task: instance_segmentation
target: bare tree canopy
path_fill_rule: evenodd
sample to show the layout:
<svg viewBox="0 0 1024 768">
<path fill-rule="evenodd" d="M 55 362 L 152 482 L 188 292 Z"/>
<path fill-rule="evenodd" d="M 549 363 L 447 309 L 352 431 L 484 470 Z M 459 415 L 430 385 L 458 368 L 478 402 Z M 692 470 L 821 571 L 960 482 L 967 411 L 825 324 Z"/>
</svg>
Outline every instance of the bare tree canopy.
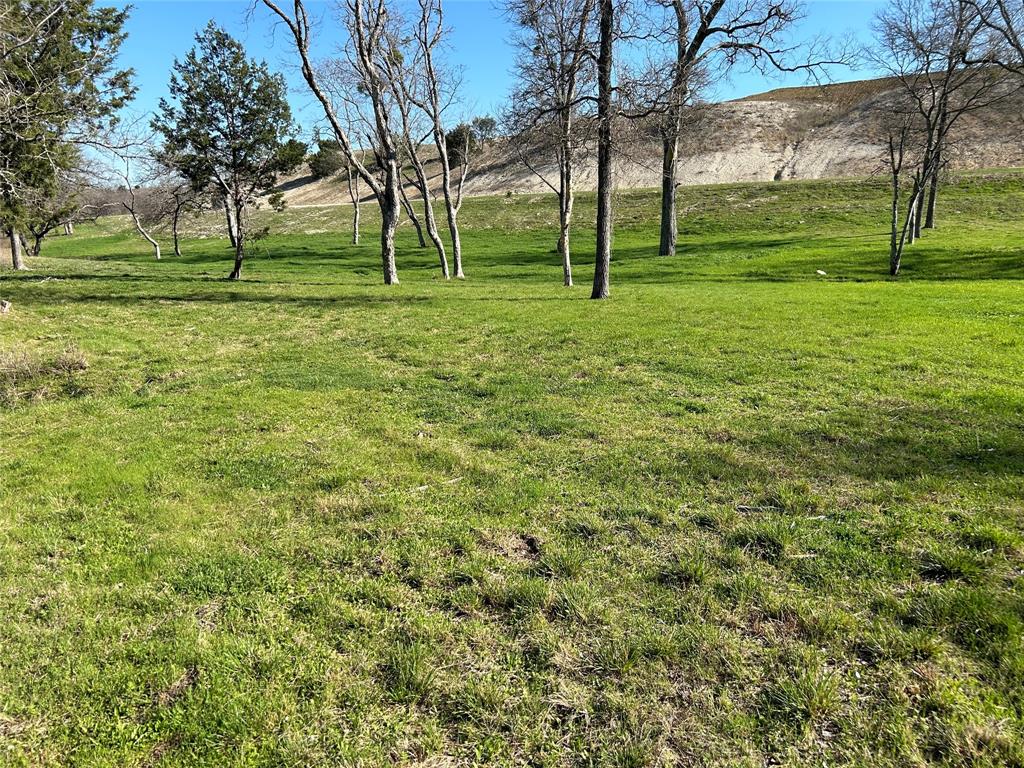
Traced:
<svg viewBox="0 0 1024 768">
<path fill-rule="evenodd" d="M 345 39 L 342 44 L 343 56 L 323 68 L 317 66 L 310 54 L 312 29 L 308 12 L 303 0 L 294 0 L 290 7 L 271 0 L 261 0 L 262 4 L 286 25 L 294 43 L 304 79 L 318 101 L 350 166 L 369 187 L 379 204 L 382 218 L 381 239 L 381 255 L 384 283 L 390 285 L 399 283 L 395 255 L 395 234 L 401 211 L 399 147 L 390 90 L 381 72 L 380 63 L 390 55 L 387 45 L 388 6 L 385 0 L 345 0 L 337 2 L 335 7 Z M 356 144 L 365 135 L 377 164 L 372 170 L 366 163 Z M 354 133 L 365 128 L 367 133 Z"/>
<path fill-rule="evenodd" d="M 798 0 L 655 0 L 647 11 L 652 17 L 650 37 L 667 42 L 666 61 L 653 60 L 648 80 L 656 84 L 650 110 L 661 115 L 659 127 L 663 146 L 662 205 L 659 253 L 666 256 L 675 255 L 678 237 L 676 204 L 677 170 L 680 140 L 684 125 L 684 109 L 695 101 L 702 90 L 727 78 L 734 68 L 744 66 L 763 72 L 805 72 L 810 76 L 823 76 L 827 66 L 850 63 L 851 52 L 823 38 L 794 42 L 791 33 L 805 13 Z"/>
<path fill-rule="evenodd" d="M 888 161 L 893 191 L 890 272 L 894 277 L 901 269 L 904 246 L 915 242 L 924 229 L 934 229 L 941 172 L 947 164 L 957 126 L 965 114 L 986 109 L 1019 86 L 990 63 L 1004 47 L 990 34 L 985 22 L 973 6 L 960 0 L 894 0 L 875 16 L 876 45 L 869 56 L 898 83 L 897 101 L 890 119 Z M 898 224 L 902 188 L 908 188 L 903 224 Z M 900 183 L 903 176 L 909 177 L 907 184 Z"/>
<path fill-rule="evenodd" d="M 969 52 L 967 59 L 968 63 L 991 63 L 1017 75 L 1024 75 L 1024 40 L 1021 36 L 1024 32 L 1024 4 L 1019 0 L 959 0 L 983 25 L 987 45 L 980 51 Z"/>
<path fill-rule="evenodd" d="M 562 263 L 564 286 L 573 286 L 570 238 L 575 198 L 574 167 L 585 150 L 593 130 L 593 92 L 596 82 L 596 68 L 592 53 L 596 30 L 596 0 L 506 0 L 503 10 L 516 29 L 512 41 L 516 49 L 515 68 L 516 80 L 504 121 L 520 159 L 557 195 L 559 209 L 559 234 L 557 247 Z M 534 165 L 530 157 L 554 157 L 558 179 L 550 179 L 542 166 Z"/>
</svg>

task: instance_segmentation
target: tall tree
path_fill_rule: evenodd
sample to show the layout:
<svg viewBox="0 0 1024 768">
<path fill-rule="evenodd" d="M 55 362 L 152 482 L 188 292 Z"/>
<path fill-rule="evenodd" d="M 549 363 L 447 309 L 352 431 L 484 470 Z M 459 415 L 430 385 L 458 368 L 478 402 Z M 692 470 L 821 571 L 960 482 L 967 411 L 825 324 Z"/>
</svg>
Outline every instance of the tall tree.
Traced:
<svg viewBox="0 0 1024 768">
<path fill-rule="evenodd" d="M 921 148 L 916 123 L 909 109 L 896 109 L 889 115 L 887 158 L 891 181 L 889 268 L 890 276 L 895 277 L 900 273 L 904 248 L 915 240 L 916 209 L 922 187 L 921 164 L 918 156 Z M 910 194 L 904 199 L 904 178 L 910 175 Z M 907 207 L 901 224 L 901 203 Z"/>
<path fill-rule="evenodd" d="M 240 279 L 247 240 L 247 212 L 259 196 L 273 188 L 279 174 L 299 165 L 306 149 L 291 140 L 294 130 L 283 77 L 272 74 L 266 64 L 249 58 L 241 44 L 212 21 L 196 37 L 197 44 L 184 59 L 174 62 L 169 88 L 170 100 L 162 99 L 152 126 L 164 139 L 163 156 L 198 190 L 214 184 L 223 194 L 235 232 L 234 265 L 228 279 Z"/>
<path fill-rule="evenodd" d="M 516 84 L 504 120 L 511 135 L 509 140 L 527 166 L 556 195 L 559 209 L 559 235 L 557 248 L 562 264 L 564 286 L 573 286 L 570 238 L 575 199 L 575 169 L 593 124 L 590 108 L 595 71 L 593 56 L 595 0 L 505 0 L 504 11 L 514 25 L 515 68 Z M 550 181 L 542 165 L 531 160 L 537 154 L 554 155 L 558 174 L 558 181 Z"/>
<path fill-rule="evenodd" d="M 451 279 L 446 249 L 438 231 L 429 176 L 424 158 L 424 144 L 434 131 L 433 119 L 425 120 L 426 114 L 423 107 L 428 98 L 428 85 L 421 53 L 417 46 L 409 50 L 407 31 L 397 15 L 392 15 L 388 31 L 387 55 L 382 58 L 381 69 L 389 88 L 398 118 L 403 165 L 411 165 L 414 177 L 410 180 L 403 175 L 403 181 L 410 183 L 419 193 L 423 210 L 422 225 L 407 195 L 404 184 L 401 189 L 404 206 L 417 231 L 422 246 L 424 229 L 437 253 L 442 276 L 446 280 Z"/>
<path fill-rule="evenodd" d="M 612 215 L 613 173 L 613 81 L 615 22 L 615 0 L 599 0 L 599 49 L 597 65 L 598 97 L 598 178 L 597 201 L 597 235 L 594 278 L 591 299 L 602 299 L 610 296 L 610 269 L 613 229 Z"/>
<path fill-rule="evenodd" d="M 452 246 L 453 264 L 456 278 L 464 278 L 461 239 L 458 222 L 467 167 L 463 162 L 457 189 L 453 189 L 453 168 L 446 141 L 446 133 L 444 123 L 445 113 L 454 100 L 458 79 L 455 72 L 445 70 L 437 57 L 448 35 L 448 31 L 444 25 L 444 16 L 442 0 L 419 0 L 419 17 L 415 26 L 414 35 L 418 48 L 418 60 L 423 82 L 423 96 L 418 104 L 429 118 L 442 172 L 441 184 Z M 469 159 L 466 152 L 463 159 Z"/>
<path fill-rule="evenodd" d="M 650 13 L 662 11 L 666 18 L 653 23 L 651 35 L 667 39 L 671 53 L 666 70 L 669 75 L 650 109 L 661 114 L 659 127 L 663 146 L 662 200 L 659 254 L 674 255 L 677 247 L 677 218 L 678 158 L 685 108 L 708 79 L 723 80 L 739 65 L 769 71 L 821 73 L 826 65 L 846 63 L 852 56 L 844 50 L 830 52 L 822 39 L 799 44 L 791 40 L 791 32 L 803 13 L 798 0 L 655 0 Z"/>
<path fill-rule="evenodd" d="M 381 74 L 379 65 L 382 55 L 386 57 L 386 29 L 388 10 L 385 0 L 341 0 L 336 4 L 347 39 L 344 48 L 344 61 L 335 62 L 334 71 L 347 70 L 355 76 L 356 87 L 349 97 L 361 96 L 360 102 L 373 134 L 370 144 L 375 150 L 379 173 L 367 167 L 353 141 L 352 134 L 341 117 L 344 108 L 335 100 L 344 94 L 332 90 L 329 77 L 314 64 L 310 51 L 311 39 L 310 18 L 303 0 L 293 0 L 290 12 L 273 0 L 262 0 L 263 4 L 285 24 L 291 34 L 301 66 L 301 72 L 310 90 L 320 103 L 337 140 L 350 165 L 371 190 L 382 210 L 381 253 L 384 282 L 389 285 L 398 283 L 395 255 L 395 234 L 401 211 L 399 149 L 389 89 Z"/>
</svg>

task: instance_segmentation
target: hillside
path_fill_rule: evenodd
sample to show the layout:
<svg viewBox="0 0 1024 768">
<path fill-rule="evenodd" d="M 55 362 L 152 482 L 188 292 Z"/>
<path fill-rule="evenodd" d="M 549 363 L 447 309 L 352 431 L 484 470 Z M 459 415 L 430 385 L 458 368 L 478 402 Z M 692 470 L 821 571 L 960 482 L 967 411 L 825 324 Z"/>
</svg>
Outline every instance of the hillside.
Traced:
<svg viewBox="0 0 1024 768">
<path fill-rule="evenodd" d="M 882 167 L 885 149 L 884 117 L 891 112 L 894 92 L 890 78 L 813 86 L 777 89 L 738 100 L 703 106 L 694 116 L 689 139 L 681 154 L 680 179 L 686 185 L 755 181 L 856 177 L 872 175 Z M 951 162 L 955 169 L 1014 167 L 1024 165 L 1024 151 L 1020 139 L 1024 101 L 1018 93 L 981 116 L 965 116 L 958 128 Z M 468 195 L 542 192 L 547 189 L 505 142 L 498 142 L 483 151 L 465 184 Z M 651 132 L 629 138 L 618 158 L 618 185 L 622 188 L 648 188 L 660 184 L 660 144 Z M 345 184 L 337 180 L 315 181 L 308 174 L 292 178 L 283 186 L 288 203 L 295 206 L 347 203 Z M 578 167 L 580 189 L 594 189 L 596 174 L 592 159 Z M 530 163 L 554 174 L 554 166 L 538 156 Z M 440 176 L 435 162 L 430 169 Z"/>
</svg>

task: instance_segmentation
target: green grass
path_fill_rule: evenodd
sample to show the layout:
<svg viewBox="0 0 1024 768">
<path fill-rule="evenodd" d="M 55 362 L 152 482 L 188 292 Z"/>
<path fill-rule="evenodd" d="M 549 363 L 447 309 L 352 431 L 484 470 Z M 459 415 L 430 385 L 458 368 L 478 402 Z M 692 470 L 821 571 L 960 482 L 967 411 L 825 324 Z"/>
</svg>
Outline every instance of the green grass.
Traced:
<svg viewBox="0 0 1024 768">
<path fill-rule="evenodd" d="M 0 320 L 0 763 L 15 765 L 714 765 L 1011 766 L 1024 764 L 1024 390 L 1024 174 L 971 175 L 944 192 L 940 227 L 908 251 L 901 280 L 886 279 L 886 193 L 882 182 L 818 182 L 683 189 L 680 256 L 655 257 L 654 194 L 621 194 L 611 301 L 589 302 L 592 199 L 580 201 L 577 289 L 561 288 L 550 200 L 539 196 L 468 201 L 465 216 L 466 282 L 445 284 L 402 227 L 398 287 L 383 287 L 371 231 L 360 248 L 347 245 L 347 208 L 261 213 L 279 232 L 260 244 L 240 284 L 226 283 L 230 254 L 223 240 L 190 239 L 184 258 L 156 262 L 117 219 L 50 241 L 31 272 L 0 277 L 14 311 Z"/>
</svg>

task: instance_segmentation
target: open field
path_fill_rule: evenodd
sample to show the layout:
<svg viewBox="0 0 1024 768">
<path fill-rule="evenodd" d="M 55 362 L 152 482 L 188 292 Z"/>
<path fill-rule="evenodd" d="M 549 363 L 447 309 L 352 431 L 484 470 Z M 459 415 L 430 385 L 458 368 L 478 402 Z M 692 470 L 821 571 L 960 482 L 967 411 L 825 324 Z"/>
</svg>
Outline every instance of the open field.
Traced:
<svg viewBox="0 0 1024 768">
<path fill-rule="evenodd" d="M 464 215 L 467 282 L 445 284 L 402 226 L 398 287 L 381 286 L 374 232 L 348 246 L 346 207 L 265 213 L 278 233 L 260 243 L 239 284 L 225 282 L 231 259 L 224 240 L 194 239 L 158 264 L 118 218 L 48 241 L 30 273 L 0 272 L 0 294 L 14 303 L 0 330 L 0 763 L 49 765 L 1022 766 L 1024 754 L 1024 173 L 1004 172 L 963 178 L 943 196 L 939 229 L 906 252 L 904 276 L 887 280 L 886 188 L 881 181 L 788 183 L 682 189 L 681 255 L 658 259 L 655 193 L 622 193 L 610 301 L 589 302 L 591 234 L 577 237 L 577 288 L 561 288 L 551 201 L 541 196 L 468 200 Z M 592 199 L 582 200 L 578 222 L 592 221 Z"/>
</svg>

